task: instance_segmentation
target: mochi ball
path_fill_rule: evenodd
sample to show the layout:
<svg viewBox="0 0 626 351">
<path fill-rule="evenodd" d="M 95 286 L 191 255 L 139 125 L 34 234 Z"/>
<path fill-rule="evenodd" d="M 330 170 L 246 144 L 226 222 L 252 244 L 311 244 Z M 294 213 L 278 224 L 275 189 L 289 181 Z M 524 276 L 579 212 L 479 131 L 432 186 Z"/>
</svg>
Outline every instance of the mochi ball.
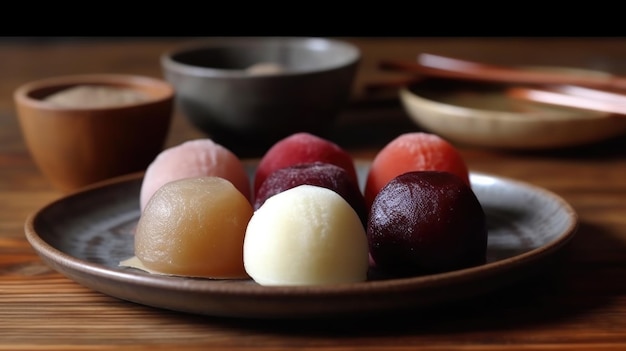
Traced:
<svg viewBox="0 0 626 351">
<path fill-rule="evenodd" d="M 162 186 L 168 182 L 179 179 L 206 176 L 217 176 L 230 181 L 247 199 L 251 200 L 251 188 L 250 179 L 241 160 L 230 150 L 208 138 L 187 141 L 164 150 L 158 155 L 148 167 L 145 173 L 140 192 L 140 206 L 143 211 L 151 196 Z"/>
<path fill-rule="evenodd" d="M 248 199 L 227 180 L 217 177 L 196 177 L 182 179 L 170 182 L 159 188 L 148 202 L 137 223 L 134 245 L 135 257 L 122 262 L 121 265 L 137 268 L 153 273 L 210 278 L 248 278 L 243 263 L 243 243 L 247 224 L 253 213 L 253 209 Z"/>
<path fill-rule="evenodd" d="M 357 213 L 348 202 L 334 191 L 327 188 L 305 184 L 284 191 L 269 198 L 254 213 L 248 224 L 244 241 L 244 265 L 249 276 L 261 285 L 321 285 L 362 282 L 366 280 L 369 266 L 369 255 L 367 238 L 364 227 Z"/>
</svg>

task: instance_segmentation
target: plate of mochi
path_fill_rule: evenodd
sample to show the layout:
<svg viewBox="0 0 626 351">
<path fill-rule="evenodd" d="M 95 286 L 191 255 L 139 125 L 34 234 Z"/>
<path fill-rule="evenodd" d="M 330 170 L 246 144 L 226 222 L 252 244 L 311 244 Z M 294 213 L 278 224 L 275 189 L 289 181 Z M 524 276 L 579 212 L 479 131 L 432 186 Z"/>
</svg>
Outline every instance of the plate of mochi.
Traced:
<svg viewBox="0 0 626 351">
<path fill-rule="evenodd" d="M 350 316 L 425 308 L 474 297 L 519 281 L 550 261 L 575 235 L 579 220 L 573 208 L 557 194 L 527 182 L 471 171 L 453 146 L 434 134 L 410 133 L 396 137 L 371 160 L 353 159 L 340 146 L 310 133 L 296 133 L 278 142 L 259 160 L 239 160 L 232 152 L 209 139 L 191 140 L 163 151 L 144 172 L 126 175 L 97 183 L 47 204 L 26 219 L 25 237 L 47 265 L 77 283 L 109 296 L 148 306 L 187 313 L 226 317 L 265 319 L 317 318 Z"/>
</svg>

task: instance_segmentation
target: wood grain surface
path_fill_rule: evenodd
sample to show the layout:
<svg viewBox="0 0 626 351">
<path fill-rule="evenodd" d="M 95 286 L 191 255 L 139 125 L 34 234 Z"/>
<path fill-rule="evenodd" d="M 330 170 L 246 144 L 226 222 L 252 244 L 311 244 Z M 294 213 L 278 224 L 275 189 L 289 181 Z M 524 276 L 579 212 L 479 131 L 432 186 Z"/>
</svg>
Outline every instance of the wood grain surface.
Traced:
<svg viewBox="0 0 626 351">
<path fill-rule="evenodd" d="M 557 193 L 574 207 L 581 219 L 578 233 L 556 262 L 523 282 L 481 297 L 428 310 L 352 320 L 302 321 L 266 321 L 216 318 L 166 311 L 118 300 L 83 287 L 47 267 L 25 240 L 23 225 L 27 216 L 63 194 L 51 187 L 35 166 L 22 139 L 12 99 L 13 90 L 26 81 L 52 76 L 82 73 L 129 73 L 161 77 L 158 55 L 186 38 L 20 38 L 0 39 L 0 350 L 256 350 L 511 350 L 626 350 L 626 138 L 622 137 L 590 146 L 557 151 L 509 152 L 458 146 L 472 170 L 525 181 Z M 338 121 L 331 137 L 359 158 L 372 158 L 381 147 L 401 132 L 419 130 L 408 119 L 393 93 L 370 96 L 364 93 L 365 84 L 398 76 L 376 69 L 380 59 L 412 59 L 420 50 L 475 60 L 488 60 L 495 64 L 553 64 L 606 70 L 619 75 L 626 73 L 626 38 L 345 38 L 361 47 L 364 57 L 355 86 L 353 102 Z M 170 146 L 201 135 L 177 112 L 168 140 Z"/>
</svg>

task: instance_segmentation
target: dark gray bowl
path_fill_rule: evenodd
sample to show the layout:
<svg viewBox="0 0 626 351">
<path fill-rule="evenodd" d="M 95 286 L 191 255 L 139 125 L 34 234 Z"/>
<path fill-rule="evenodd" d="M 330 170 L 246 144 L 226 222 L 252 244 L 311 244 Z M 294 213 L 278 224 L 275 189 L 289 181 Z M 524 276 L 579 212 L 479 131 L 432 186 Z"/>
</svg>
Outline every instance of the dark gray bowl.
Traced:
<svg viewBox="0 0 626 351">
<path fill-rule="evenodd" d="M 247 156 L 251 153 L 261 154 L 274 142 L 292 133 L 303 131 L 319 134 L 326 133 L 350 99 L 353 84 L 361 57 L 359 49 L 351 44 L 340 40 L 323 38 L 271 37 L 233 38 L 235 37 L 209 39 L 181 46 L 162 55 L 161 62 L 165 79 L 175 87 L 177 106 L 193 125 L 218 142 L 241 156 Z M 251 74 L 249 68 L 260 63 L 279 64 L 284 69 L 275 74 Z"/>
</svg>

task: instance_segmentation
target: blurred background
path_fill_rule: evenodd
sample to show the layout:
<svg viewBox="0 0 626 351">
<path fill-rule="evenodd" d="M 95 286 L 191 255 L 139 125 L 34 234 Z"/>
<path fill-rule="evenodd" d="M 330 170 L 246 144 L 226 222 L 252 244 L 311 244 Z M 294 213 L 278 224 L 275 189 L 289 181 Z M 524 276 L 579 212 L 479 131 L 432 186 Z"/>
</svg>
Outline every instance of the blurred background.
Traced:
<svg viewBox="0 0 626 351">
<path fill-rule="evenodd" d="M 415 130 L 415 125 L 406 118 L 406 114 L 400 109 L 396 91 L 392 89 L 382 93 L 370 94 L 364 91 L 368 84 L 406 77 L 401 73 L 384 71 L 379 68 L 380 61 L 389 58 L 413 60 L 419 52 L 427 52 L 495 64 L 561 66 L 599 70 L 619 75 L 626 74 L 626 38 L 620 37 L 335 37 L 354 43 L 364 52 L 354 87 L 352 109 L 342 116 L 334 133 L 347 148 L 357 148 L 366 141 L 369 146 L 382 145 L 393 135 L 406 130 Z M 170 37 L 73 37 L 0 37 L 0 94 L 6 97 L 10 96 L 15 88 L 26 81 L 53 76 L 88 73 L 129 73 L 163 78 L 159 58 L 165 51 L 183 43 L 203 39 L 199 37 L 174 36 Z M 1 99 L 0 104 L 0 114 L 14 114 L 11 99 Z M 185 119 L 177 118 L 172 128 L 178 128 L 187 123 Z M 90 58 L 109 54 L 113 59 L 96 61 Z M 378 125 L 385 124 L 388 135 L 380 135 Z M 135 46 L 137 42 L 142 42 L 140 51 Z M 14 121 L 11 117 L 2 121 Z M 188 138 L 196 136 L 187 133 Z M 178 142 L 171 139 L 170 144 Z M 119 55 L 120 51 L 127 54 Z"/>
</svg>

